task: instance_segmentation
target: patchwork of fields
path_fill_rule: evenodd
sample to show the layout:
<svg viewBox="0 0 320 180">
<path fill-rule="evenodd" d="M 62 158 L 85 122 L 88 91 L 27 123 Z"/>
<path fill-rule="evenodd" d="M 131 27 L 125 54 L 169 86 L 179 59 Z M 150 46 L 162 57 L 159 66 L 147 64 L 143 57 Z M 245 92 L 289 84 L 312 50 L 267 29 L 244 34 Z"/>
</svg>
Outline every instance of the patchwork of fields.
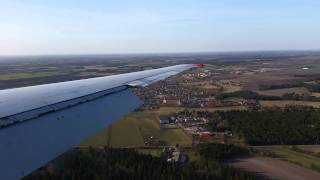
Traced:
<svg viewBox="0 0 320 180">
<path fill-rule="evenodd" d="M 231 63 L 220 63 L 209 61 L 208 64 L 213 64 L 206 67 L 209 72 L 207 77 L 198 78 L 197 81 L 192 81 L 192 77 L 196 77 L 197 73 L 192 76 L 186 76 L 186 81 L 182 81 L 178 89 L 183 88 L 191 88 L 193 90 L 199 90 L 207 91 L 214 94 L 213 96 L 218 99 L 219 93 L 234 93 L 242 90 L 255 92 L 261 95 L 270 96 L 277 96 L 281 97 L 286 94 L 296 94 L 300 95 L 320 97 L 319 91 L 310 92 L 306 87 L 295 87 L 307 82 L 319 82 L 320 77 L 319 70 L 320 68 L 319 61 L 307 60 L 309 61 L 292 60 L 288 61 L 284 60 L 270 61 L 267 57 L 266 61 L 259 61 Z M 103 147 L 105 146 L 119 148 L 119 147 L 134 148 L 138 151 L 144 153 L 159 156 L 162 151 L 162 146 L 154 146 L 152 142 L 161 142 L 165 145 L 179 145 L 185 148 L 190 148 L 189 157 L 192 160 L 196 160 L 197 156 L 190 147 L 192 144 L 192 137 L 179 128 L 173 129 L 163 129 L 160 127 L 158 117 L 172 114 L 185 109 L 184 107 L 162 107 L 152 111 L 134 112 L 104 129 L 87 139 L 78 146 L 83 147 Z M 181 63 L 180 61 L 173 61 L 169 63 L 159 61 L 159 64 L 155 64 L 156 61 L 144 61 L 139 62 L 129 61 L 125 63 L 118 61 L 114 64 L 110 64 L 114 57 L 110 57 L 110 62 L 104 61 L 99 61 L 87 63 L 87 58 L 81 62 L 77 57 L 73 63 L 66 64 L 65 62 L 56 65 L 40 64 L 43 62 L 29 63 L 18 65 L 14 64 L 6 68 L 2 65 L 2 71 L 0 71 L 0 81 L 4 82 L 0 88 L 4 89 L 8 88 L 42 84 L 101 76 L 135 71 Z M 264 167 L 269 166 L 269 169 L 276 169 L 283 172 L 282 167 L 287 169 L 288 175 L 293 175 L 289 172 L 293 170 L 310 173 L 309 169 L 315 170 L 315 167 L 320 167 L 320 158 L 316 156 L 294 150 L 291 146 L 282 145 L 284 146 L 267 146 L 253 147 L 256 151 L 267 152 L 275 157 L 254 157 L 248 161 L 247 165 L 254 167 L 259 165 Z M 302 98 L 299 100 L 263 100 L 259 101 L 262 108 L 268 108 L 275 107 L 284 108 L 290 106 L 306 106 L 316 108 L 320 108 L 320 100 L 311 101 L 309 98 L 307 102 Z M 203 108 L 187 108 L 191 111 L 196 110 L 207 111 L 212 112 L 216 111 L 245 110 L 249 109 L 248 105 L 238 106 L 231 106 L 225 107 Z M 238 134 L 234 134 L 232 138 L 228 138 L 226 142 L 246 147 L 245 138 Z M 320 146 L 314 145 L 299 145 L 297 147 L 307 152 L 311 152 L 315 154 L 320 154 Z M 306 63 L 310 65 L 308 70 L 302 70 Z M 306 167 L 301 169 L 295 167 L 297 164 L 299 168 Z M 271 90 L 260 90 L 262 89 L 273 89 Z M 260 88 L 264 86 L 270 88 Z M 293 169 L 290 165 L 294 165 Z"/>
</svg>

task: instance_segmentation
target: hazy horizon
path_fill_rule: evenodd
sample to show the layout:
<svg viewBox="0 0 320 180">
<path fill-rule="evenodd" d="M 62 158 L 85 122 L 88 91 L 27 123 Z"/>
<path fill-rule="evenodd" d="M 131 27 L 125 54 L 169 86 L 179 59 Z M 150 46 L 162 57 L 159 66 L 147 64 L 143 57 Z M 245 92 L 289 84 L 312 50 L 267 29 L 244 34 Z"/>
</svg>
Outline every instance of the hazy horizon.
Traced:
<svg viewBox="0 0 320 180">
<path fill-rule="evenodd" d="M 54 54 L 10 54 L 4 55 L 0 54 L 0 58 L 7 57 L 40 57 L 61 56 L 65 57 L 72 56 L 160 56 L 189 55 L 221 55 L 242 54 L 256 54 L 254 55 L 273 53 L 286 53 L 284 54 L 293 53 L 298 53 L 296 54 L 308 52 L 309 53 L 320 53 L 320 49 L 303 49 L 297 50 L 291 49 L 293 50 L 264 50 L 232 51 L 219 51 L 197 52 L 149 52 L 143 53 L 145 52 L 127 53 L 101 53 L 73 54 L 66 53 Z"/>
<path fill-rule="evenodd" d="M 151 54 L 194 53 L 201 52 L 206 53 L 268 51 L 291 51 L 320 50 L 320 24 L 316 23 L 320 18 L 320 13 L 318 9 L 320 2 L 313 0 L 271 0 L 267 2 L 254 2 L 247 0 L 240 0 L 236 2 L 229 0 L 214 1 L 208 0 L 184 0 L 152 2 L 145 0 L 134 1 L 124 0 L 113 2 L 108 2 L 100 0 L 90 1 L 48 1 L 32 0 L 24 2 L 19 0 L 3 0 L 0 9 L 0 42 L 0 56 L 29 55 L 54 55 L 119 54 Z"/>
</svg>

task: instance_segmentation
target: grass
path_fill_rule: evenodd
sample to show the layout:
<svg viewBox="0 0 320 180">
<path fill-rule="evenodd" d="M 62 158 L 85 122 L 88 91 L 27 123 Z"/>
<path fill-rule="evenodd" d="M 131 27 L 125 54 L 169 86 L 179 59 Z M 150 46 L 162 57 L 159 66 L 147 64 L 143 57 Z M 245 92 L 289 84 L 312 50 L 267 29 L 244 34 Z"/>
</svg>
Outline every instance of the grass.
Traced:
<svg viewBox="0 0 320 180">
<path fill-rule="evenodd" d="M 283 160 L 300 165 L 307 168 L 311 168 L 312 166 L 313 165 L 320 166 L 320 158 L 319 158 L 312 156 L 299 152 L 292 150 L 290 146 L 263 146 L 259 147 L 255 147 L 253 148 L 259 151 L 268 151 L 276 154 L 276 155 L 282 157 L 279 159 Z"/>
<path fill-rule="evenodd" d="M 63 73 L 60 72 L 29 72 L 25 73 L 18 73 L 2 74 L 0 76 L 0 80 L 8 80 L 25 79 L 30 78 L 45 77 L 59 75 Z"/>
<path fill-rule="evenodd" d="M 139 148 L 137 149 L 136 150 L 136 151 L 144 154 L 148 154 L 154 156 L 160 157 L 162 152 L 162 148 Z"/>
<path fill-rule="evenodd" d="M 179 107 L 160 107 L 160 109 L 154 110 L 152 112 L 159 115 L 167 115 L 177 112 L 181 111 L 187 108 Z"/>
<path fill-rule="evenodd" d="M 242 87 L 238 86 L 233 86 L 231 87 L 227 86 L 229 87 L 224 86 L 224 88 L 223 92 L 226 93 L 231 93 L 239 91 L 243 90 L 242 89 Z"/>
<path fill-rule="evenodd" d="M 92 147 L 103 146 L 119 147 L 138 146 L 144 146 L 143 138 L 139 130 L 143 128 L 146 129 L 157 129 L 156 125 L 153 120 L 149 120 L 153 118 L 151 114 L 139 112 L 134 112 L 129 115 L 106 128 L 105 128 L 96 134 L 92 136 L 83 142 L 80 146 L 94 146 Z"/>
<path fill-rule="evenodd" d="M 285 100 L 279 100 L 275 101 L 260 101 L 261 106 L 264 107 L 278 107 L 283 108 L 287 106 L 307 106 L 316 108 L 320 108 L 320 102 L 306 101 L 301 101 Z"/>
<path fill-rule="evenodd" d="M 262 95 L 273 96 L 281 96 L 285 94 L 286 93 L 292 93 L 301 94 L 310 95 L 312 94 L 308 91 L 309 90 L 303 87 L 298 87 L 294 88 L 290 88 L 278 89 L 270 90 L 258 91 L 256 92 Z"/>
<path fill-rule="evenodd" d="M 114 147 L 143 147 L 145 146 L 143 137 L 153 137 L 159 140 L 164 141 L 169 145 L 177 145 L 175 144 L 184 145 L 191 145 L 192 141 L 190 136 L 184 133 L 182 129 L 161 129 L 158 120 L 158 115 L 153 112 L 134 112 L 129 115 L 121 120 L 102 130 L 96 134 L 92 136 L 79 145 L 82 147 L 86 147 L 90 146 L 95 147 L 107 146 Z"/>
<path fill-rule="evenodd" d="M 182 129 L 166 129 L 168 130 L 163 130 L 160 135 L 159 139 L 167 142 L 169 146 L 170 145 L 175 145 L 177 144 L 187 146 L 185 145 L 190 145 L 192 144 L 192 140 L 190 136 L 185 133 L 184 133 Z"/>
</svg>

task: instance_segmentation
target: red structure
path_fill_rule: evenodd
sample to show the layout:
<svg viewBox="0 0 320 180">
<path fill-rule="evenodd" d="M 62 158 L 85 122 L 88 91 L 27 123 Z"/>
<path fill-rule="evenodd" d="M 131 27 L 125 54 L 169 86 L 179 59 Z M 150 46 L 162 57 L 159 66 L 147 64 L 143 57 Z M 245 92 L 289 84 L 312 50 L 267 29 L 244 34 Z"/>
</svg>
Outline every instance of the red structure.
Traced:
<svg viewBox="0 0 320 180">
<path fill-rule="evenodd" d="M 205 66 L 204 64 L 194 64 L 198 67 L 201 68 Z"/>
</svg>

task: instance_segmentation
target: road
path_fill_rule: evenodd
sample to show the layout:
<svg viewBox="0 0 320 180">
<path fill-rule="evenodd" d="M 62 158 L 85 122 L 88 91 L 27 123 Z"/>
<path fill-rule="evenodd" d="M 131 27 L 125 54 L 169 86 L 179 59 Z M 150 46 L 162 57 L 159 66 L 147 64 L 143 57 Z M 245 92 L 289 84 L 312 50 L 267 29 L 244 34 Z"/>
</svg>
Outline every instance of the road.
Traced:
<svg viewBox="0 0 320 180">
<path fill-rule="evenodd" d="M 304 168 L 300 166 L 287 162 L 276 159 L 271 158 L 259 157 L 247 157 L 249 158 L 244 158 L 238 159 L 228 162 L 228 164 L 234 167 L 245 170 L 247 171 L 256 173 L 262 179 L 269 179 L 290 180 L 319 180 L 320 178 L 320 173 L 309 169 Z"/>
</svg>

